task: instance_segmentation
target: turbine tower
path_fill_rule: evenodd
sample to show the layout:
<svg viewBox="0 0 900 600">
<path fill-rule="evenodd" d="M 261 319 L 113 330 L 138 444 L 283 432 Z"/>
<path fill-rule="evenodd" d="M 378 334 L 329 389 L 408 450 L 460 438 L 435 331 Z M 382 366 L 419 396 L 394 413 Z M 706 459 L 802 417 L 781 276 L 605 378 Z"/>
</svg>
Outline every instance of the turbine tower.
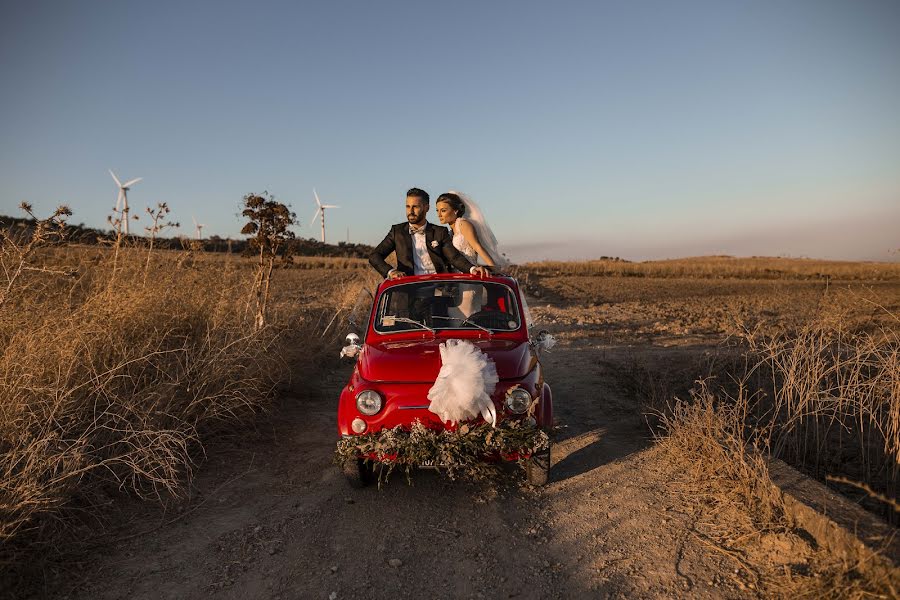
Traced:
<svg viewBox="0 0 900 600">
<path fill-rule="evenodd" d="M 193 222 L 195 226 L 196 232 L 196 239 L 198 240 L 202 240 L 202 228 L 205 227 L 205 224 L 198 223 L 195 217 L 192 217 Z"/>
<path fill-rule="evenodd" d="M 140 177 L 127 181 L 123 185 L 110 168 L 109 172 L 119 189 L 115 210 L 117 213 L 121 210 L 121 215 L 120 219 L 124 225 L 124 231 L 125 235 L 129 235 L 129 210 L 127 196 L 127 192 L 131 186 L 142 180 Z"/>
<path fill-rule="evenodd" d="M 323 205 L 320 200 L 314 188 L 314 194 L 317 206 L 316 210 L 310 224 L 311 227 L 314 223 L 317 217 L 319 217 L 321 221 L 321 232 L 322 242 L 325 243 L 325 209 L 332 208 L 341 208 L 336 205 Z"/>
</svg>

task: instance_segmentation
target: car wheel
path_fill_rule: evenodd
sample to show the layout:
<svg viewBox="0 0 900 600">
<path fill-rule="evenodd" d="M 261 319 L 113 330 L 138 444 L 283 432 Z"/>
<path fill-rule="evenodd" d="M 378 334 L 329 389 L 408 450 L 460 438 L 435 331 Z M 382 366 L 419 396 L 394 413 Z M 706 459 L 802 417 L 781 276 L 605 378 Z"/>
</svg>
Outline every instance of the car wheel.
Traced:
<svg viewBox="0 0 900 600">
<path fill-rule="evenodd" d="M 526 462 L 526 479 L 528 484 L 532 486 L 539 487 L 544 485 L 548 482 L 551 462 L 551 454 L 550 445 L 546 449 L 532 455 Z"/>
<path fill-rule="evenodd" d="M 367 462 L 362 459 L 349 459 L 342 464 L 342 471 L 352 488 L 362 488 L 370 484 L 374 481 L 374 468 L 372 464 Z"/>
</svg>

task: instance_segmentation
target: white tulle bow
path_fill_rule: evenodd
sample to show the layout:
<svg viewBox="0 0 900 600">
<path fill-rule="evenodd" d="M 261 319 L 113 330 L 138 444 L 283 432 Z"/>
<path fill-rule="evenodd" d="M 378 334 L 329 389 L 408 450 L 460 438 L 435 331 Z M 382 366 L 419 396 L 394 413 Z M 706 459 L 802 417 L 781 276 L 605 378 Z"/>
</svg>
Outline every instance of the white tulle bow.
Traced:
<svg viewBox="0 0 900 600">
<path fill-rule="evenodd" d="M 485 421 L 496 427 L 496 410 L 491 397 L 499 380 L 495 365 L 487 355 L 470 342 L 463 340 L 451 339 L 439 346 L 442 364 L 438 377 L 427 396 L 431 403 L 428 409 L 442 418 L 444 422 L 460 422 L 482 416 Z"/>
</svg>

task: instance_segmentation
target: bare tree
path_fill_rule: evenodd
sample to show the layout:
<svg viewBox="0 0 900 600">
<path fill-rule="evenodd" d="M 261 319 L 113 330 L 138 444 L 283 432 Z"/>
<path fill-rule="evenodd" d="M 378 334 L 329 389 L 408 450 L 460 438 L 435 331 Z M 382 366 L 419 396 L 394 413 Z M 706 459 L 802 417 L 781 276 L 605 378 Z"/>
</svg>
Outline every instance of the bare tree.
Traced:
<svg viewBox="0 0 900 600">
<path fill-rule="evenodd" d="M 144 282 L 146 286 L 147 277 L 149 270 L 151 256 L 156 237 L 160 232 L 166 228 L 177 228 L 181 225 L 177 222 L 168 221 L 164 220 L 170 210 L 166 202 L 157 203 L 157 209 L 152 209 L 146 206 L 146 211 L 151 219 L 153 225 L 145 227 L 149 237 L 149 245 L 145 267 Z"/>
</svg>

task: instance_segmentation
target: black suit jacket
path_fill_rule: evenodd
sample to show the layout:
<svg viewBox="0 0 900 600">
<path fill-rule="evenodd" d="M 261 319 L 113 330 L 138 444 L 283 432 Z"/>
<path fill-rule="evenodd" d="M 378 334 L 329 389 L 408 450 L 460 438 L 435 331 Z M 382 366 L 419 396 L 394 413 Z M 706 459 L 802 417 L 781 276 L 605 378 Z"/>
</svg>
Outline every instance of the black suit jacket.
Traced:
<svg viewBox="0 0 900 600">
<path fill-rule="evenodd" d="M 414 275 L 413 243 L 408 223 L 394 224 L 384 239 L 369 256 L 369 263 L 386 278 L 393 267 L 384 260 L 393 252 L 397 253 L 397 269 L 408 275 Z M 468 273 L 473 265 L 453 246 L 449 230 L 445 227 L 427 223 L 425 233 L 427 250 L 437 273 L 449 272 L 451 266 L 464 273 Z"/>
</svg>

